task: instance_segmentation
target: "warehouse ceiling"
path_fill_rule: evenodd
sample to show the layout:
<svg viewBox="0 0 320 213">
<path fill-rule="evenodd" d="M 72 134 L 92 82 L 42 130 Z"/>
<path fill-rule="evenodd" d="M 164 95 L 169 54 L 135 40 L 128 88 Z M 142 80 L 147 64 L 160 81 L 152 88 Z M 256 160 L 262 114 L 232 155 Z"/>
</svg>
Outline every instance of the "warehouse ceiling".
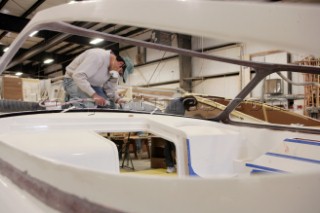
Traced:
<svg viewBox="0 0 320 213">
<path fill-rule="evenodd" d="M 5 73 L 14 73 L 18 71 L 33 77 L 45 78 L 47 75 L 62 70 L 60 69 L 55 70 L 45 74 L 44 71 L 48 65 L 44 64 L 44 60 L 47 58 L 54 58 L 54 64 L 61 64 L 64 68 L 77 55 L 87 49 L 94 47 L 99 47 L 112 49 L 116 51 L 121 51 L 118 44 L 106 41 L 104 41 L 98 44 L 90 44 L 91 39 L 84 37 L 76 36 L 72 36 L 60 33 L 45 31 L 39 31 L 36 35 L 29 37 L 11 63 L 10 70 Z M 29 21 L 38 11 L 61 4 L 69 3 L 71 0 L 2 0 L 0 3 L 0 56 L 4 53 L 5 49 L 9 46 L 18 34 L 26 25 Z M 103 32 L 106 32 L 127 37 L 131 37 L 144 32 L 147 31 L 146 29 L 120 25 L 95 23 L 74 22 L 73 24 L 85 28 Z M 37 49 L 42 49 L 41 54 L 35 54 Z"/>
<path fill-rule="evenodd" d="M 62 69 L 77 55 L 87 49 L 94 47 L 108 48 L 117 51 L 121 51 L 130 47 L 123 47 L 119 48 L 119 44 L 106 41 L 104 41 L 98 44 L 90 44 L 91 39 L 84 37 L 68 35 L 54 32 L 45 31 L 41 31 L 32 37 L 29 37 L 11 63 L 10 69 L 6 73 L 12 74 L 19 71 L 30 77 L 45 78 L 49 75 L 61 71 L 61 67 L 55 70 L 48 72 L 44 72 L 49 65 L 43 63 L 46 58 L 54 58 L 54 64 L 62 64 Z M 18 34 L 26 25 L 29 21 L 38 11 L 61 4 L 70 3 L 71 0 L 0 0 L 0 56 L 4 53 L 5 49 L 9 46 Z M 75 22 L 71 24 L 94 30 L 127 37 L 131 37 L 150 31 L 150 29 L 139 28 L 108 23 L 101 24 L 101 23 Z M 283 1 L 300 2 L 312 2 L 314 1 L 299 0 L 285 0 Z M 77 1 L 87 1 L 85 0 L 74 0 Z M 255 0 L 259 2 L 264 0 Z M 269 0 L 270 2 L 274 2 L 274 0 Z"/>
</svg>

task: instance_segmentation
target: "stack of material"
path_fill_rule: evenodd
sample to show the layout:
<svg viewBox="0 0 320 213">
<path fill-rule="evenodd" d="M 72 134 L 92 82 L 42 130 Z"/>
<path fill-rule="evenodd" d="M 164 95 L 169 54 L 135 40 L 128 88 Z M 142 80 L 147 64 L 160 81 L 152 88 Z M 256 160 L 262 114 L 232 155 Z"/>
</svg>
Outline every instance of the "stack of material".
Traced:
<svg viewBox="0 0 320 213">
<path fill-rule="evenodd" d="M 3 99 L 14 100 L 18 100 L 22 101 L 23 99 L 22 78 L 12 77 L 3 77 L 2 80 L 2 97 Z"/>
<path fill-rule="evenodd" d="M 40 99 L 40 80 L 36 79 L 29 79 L 21 78 L 13 76 L 2 76 L 1 92 L 2 100 L 0 100 L 0 112 L 13 112 L 26 111 L 43 110 L 44 108 L 39 106 L 38 102 Z"/>
<path fill-rule="evenodd" d="M 2 98 L 8 100 L 15 100 L 33 102 L 38 102 L 40 99 L 40 80 L 36 79 L 18 78 L 19 77 L 9 76 L 4 76 L 2 79 Z"/>
</svg>

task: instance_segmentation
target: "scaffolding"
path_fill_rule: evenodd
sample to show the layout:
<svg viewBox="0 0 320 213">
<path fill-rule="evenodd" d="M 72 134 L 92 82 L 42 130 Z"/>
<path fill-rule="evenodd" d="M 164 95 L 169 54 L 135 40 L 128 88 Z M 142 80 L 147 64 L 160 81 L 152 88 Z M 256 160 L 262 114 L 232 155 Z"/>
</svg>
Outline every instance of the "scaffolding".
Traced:
<svg viewBox="0 0 320 213">
<path fill-rule="evenodd" d="M 312 84 L 310 85 L 306 85 L 304 88 L 304 114 L 314 118 L 318 118 L 319 113 L 320 109 L 320 87 Z M 320 66 L 320 58 L 308 57 L 298 63 L 301 65 L 316 66 Z M 305 82 L 315 82 L 319 84 L 320 82 L 320 75 L 318 74 L 304 74 L 304 78 Z"/>
</svg>

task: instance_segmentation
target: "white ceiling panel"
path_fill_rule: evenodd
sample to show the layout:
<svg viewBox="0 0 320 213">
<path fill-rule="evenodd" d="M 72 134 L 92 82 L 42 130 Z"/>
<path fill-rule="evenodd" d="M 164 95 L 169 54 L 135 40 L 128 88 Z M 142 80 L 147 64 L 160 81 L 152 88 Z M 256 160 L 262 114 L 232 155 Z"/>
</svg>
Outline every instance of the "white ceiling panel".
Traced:
<svg viewBox="0 0 320 213">
<path fill-rule="evenodd" d="M 6 3 L 5 7 L 0 11 L 3 13 L 16 16 L 20 16 L 34 4 L 35 0 L 10 0 Z"/>
<path fill-rule="evenodd" d="M 42 10 L 48 8 L 62 4 L 68 3 L 71 0 L 47 0 L 42 4 L 40 4 L 42 5 L 38 7 L 35 11 L 31 13 L 32 14 L 27 17 L 30 18 L 36 14 L 37 12 Z M 25 0 L 21 0 L 19 1 L 23 1 Z"/>
</svg>

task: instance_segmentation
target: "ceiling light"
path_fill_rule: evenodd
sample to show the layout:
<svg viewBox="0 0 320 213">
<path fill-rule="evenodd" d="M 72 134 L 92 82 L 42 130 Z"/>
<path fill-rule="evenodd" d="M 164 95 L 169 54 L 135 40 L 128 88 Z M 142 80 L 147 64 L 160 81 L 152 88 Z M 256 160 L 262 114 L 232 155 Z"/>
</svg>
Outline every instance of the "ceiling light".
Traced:
<svg viewBox="0 0 320 213">
<path fill-rule="evenodd" d="M 16 76 L 20 76 L 24 73 L 20 72 L 16 72 L 15 74 Z"/>
<path fill-rule="evenodd" d="M 74 0 L 71 1 L 67 3 L 69 4 L 73 4 L 77 2 Z"/>
<path fill-rule="evenodd" d="M 91 39 L 90 44 L 97 44 L 102 42 L 104 40 L 100 38 L 97 38 L 92 40 Z"/>
<path fill-rule="evenodd" d="M 45 59 L 43 63 L 45 64 L 49 64 L 53 62 L 54 60 L 51 58 L 47 58 L 49 59 Z"/>
<path fill-rule="evenodd" d="M 2 8 L 1 13 L 7 14 L 11 14 L 11 12 L 7 9 L 3 9 Z"/>
<path fill-rule="evenodd" d="M 38 33 L 38 31 L 34 31 L 28 35 L 30 36 L 28 37 L 33 37 L 34 35 Z"/>
<path fill-rule="evenodd" d="M 9 50 L 9 47 L 7 47 L 3 49 L 3 52 L 5 52 Z"/>
</svg>

